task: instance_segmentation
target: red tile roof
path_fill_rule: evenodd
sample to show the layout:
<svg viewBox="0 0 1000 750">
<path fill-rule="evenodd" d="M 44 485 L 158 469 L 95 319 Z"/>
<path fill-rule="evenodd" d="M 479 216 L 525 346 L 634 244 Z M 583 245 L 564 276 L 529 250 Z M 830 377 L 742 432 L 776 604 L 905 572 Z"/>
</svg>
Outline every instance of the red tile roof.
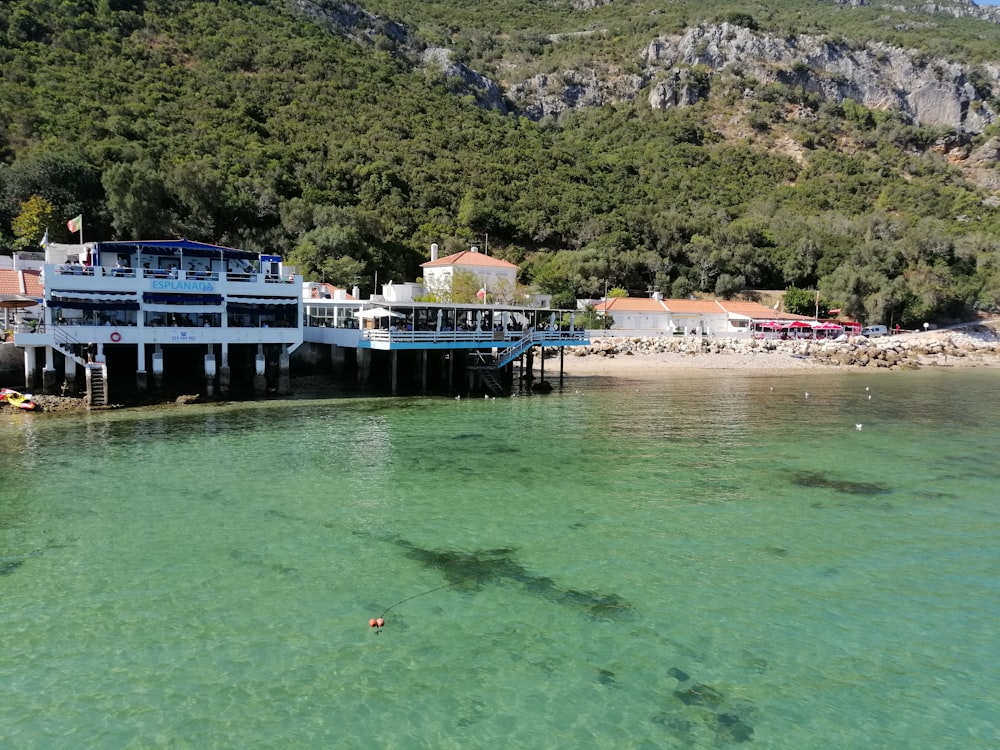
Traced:
<svg viewBox="0 0 1000 750">
<path fill-rule="evenodd" d="M 11 295 L 20 294 L 18 272 L 11 269 L 0 269 L 0 294 Z"/>
<path fill-rule="evenodd" d="M 725 311 L 720 307 L 715 300 L 687 299 L 669 299 L 663 301 L 670 312 L 677 313 L 702 314 L 713 314 L 717 315 Z"/>
<path fill-rule="evenodd" d="M 518 269 L 516 265 L 502 259 L 479 252 L 461 251 L 420 265 L 424 268 L 433 267 L 456 266 L 500 267 Z"/>
<path fill-rule="evenodd" d="M 22 295 L 40 299 L 45 295 L 39 270 L 24 270 L 0 269 L 0 294 L 7 295 Z"/>
<path fill-rule="evenodd" d="M 665 313 L 667 311 L 663 304 L 658 300 L 650 298 L 616 297 L 618 298 L 609 298 L 606 302 L 602 302 L 595 305 L 595 310 L 601 312 L 616 312 Z"/>
<path fill-rule="evenodd" d="M 756 302 L 745 301 L 717 300 L 718 304 L 729 313 L 745 316 L 757 320 L 769 320 L 773 319 L 784 320 L 812 320 L 813 316 L 805 316 L 777 311 L 772 308 Z"/>
<path fill-rule="evenodd" d="M 602 302 L 595 305 L 595 310 L 599 312 L 684 314 L 695 315 L 728 314 L 744 316 L 756 320 L 811 320 L 811 317 L 779 312 L 757 302 L 693 299 L 662 299 L 625 297 L 608 299 L 606 304 Z"/>
<path fill-rule="evenodd" d="M 24 285 L 24 295 L 34 298 L 42 298 L 44 295 L 44 288 L 41 277 L 41 272 L 37 270 L 22 270 Z"/>
</svg>

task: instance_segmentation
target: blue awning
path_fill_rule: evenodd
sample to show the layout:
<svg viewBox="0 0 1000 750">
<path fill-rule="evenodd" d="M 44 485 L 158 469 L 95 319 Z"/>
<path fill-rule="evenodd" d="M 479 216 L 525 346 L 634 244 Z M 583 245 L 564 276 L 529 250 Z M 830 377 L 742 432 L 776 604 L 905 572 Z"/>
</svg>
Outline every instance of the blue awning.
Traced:
<svg viewBox="0 0 1000 750">
<path fill-rule="evenodd" d="M 183 239 L 181 240 L 132 241 L 114 241 L 97 243 L 97 250 L 98 254 L 104 251 L 120 254 L 125 253 L 134 253 L 144 255 L 197 257 L 206 258 L 220 258 L 224 260 L 255 260 L 260 256 L 254 252 Z"/>
<path fill-rule="evenodd" d="M 139 301 L 124 301 L 103 302 L 71 300 L 51 300 L 48 306 L 53 309 L 101 310 L 116 311 L 136 311 L 140 309 Z"/>
</svg>

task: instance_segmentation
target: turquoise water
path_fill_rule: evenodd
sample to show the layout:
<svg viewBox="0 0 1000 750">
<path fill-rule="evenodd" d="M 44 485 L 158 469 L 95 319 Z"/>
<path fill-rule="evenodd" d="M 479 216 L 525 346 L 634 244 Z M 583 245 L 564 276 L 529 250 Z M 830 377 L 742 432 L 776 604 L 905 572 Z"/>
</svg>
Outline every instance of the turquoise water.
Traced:
<svg viewBox="0 0 1000 750">
<path fill-rule="evenodd" d="M 1000 561 L 996 447 L 1000 441 L 1000 372 L 762 375 L 712 373 L 651 382 L 576 377 L 561 393 L 509 399 L 333 399 L 161 408 L 75 415 L 0 413 L 0 744 L 13 748 L 718 748 L 994 748 L 1000 744 Z M 367 621 L 384 613 L 386 627 L 373 631 Z"/>
</svg>

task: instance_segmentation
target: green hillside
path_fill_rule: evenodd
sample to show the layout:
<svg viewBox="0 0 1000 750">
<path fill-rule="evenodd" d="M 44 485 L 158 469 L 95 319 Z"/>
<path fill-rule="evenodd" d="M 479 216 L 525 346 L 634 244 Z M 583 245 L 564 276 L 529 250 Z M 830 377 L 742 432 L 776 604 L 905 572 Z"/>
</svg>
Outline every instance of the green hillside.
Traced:
<svg viewBox="0 0 1000 750">
<path fill-rule="evenodd" d="M 1000 201 L 948 158 L 945 135 L 971 149 L 1000 134 L 995 124 L 974 139 L 911 125 L 897 115 L 824 102 L 794 88 L 772 85 L 748 101 L 726 90 L 687 108 L 653 112 L 643 101 L 585 109 L 539 122 L 482 108 L 457 80 L 417 64 L 422 45 L 451 46 L 463 61 L 503 82 L 503 71 L 542 69 L 557 57 L 624 59 L 656 34 L 706 19 L 696 3 L 617 2 L 581 12 L 565 2 L 364 3 L 382 19 L 368 28 L 346 30 L 318 12 L 340 7 L 327 1 L 309 4 L 311 16 L 281 0 L 13 0 L 0 7 L 0 247 L 32 249 L 47 226 L 54 241 L 70 241 L 64 221 L 82 212 L 87 240 L 180 236 L 283 253 L 308 276 L 371 290 L 371 279 L 414 279 L 432 241 L 451 251 L 488 236 L 490 251 L 522 264 L 524 280 L 566 304 L 614 285 L 638 294 L 735 293 L 744 288 L 818 287 L 827 301 L 871 322 L 943 320 L 1000 303 Z M 840 5 L 788 2 L 713 5 L 713 14 L 787 32 L 848 30 L 978 63 L 999 46 L 997 23 L 936 16 L 930 33 L 850 15 L 854 30 L 838 23 Z M 589 29 L 602 32 L 553 47 L 549 35 Z M 398 20 L 410 29 L 406 41 L 395 41 L 388 26 Z M 809 118 L 788 118 L 791 110 L 810 112 Z"/>
</svg>

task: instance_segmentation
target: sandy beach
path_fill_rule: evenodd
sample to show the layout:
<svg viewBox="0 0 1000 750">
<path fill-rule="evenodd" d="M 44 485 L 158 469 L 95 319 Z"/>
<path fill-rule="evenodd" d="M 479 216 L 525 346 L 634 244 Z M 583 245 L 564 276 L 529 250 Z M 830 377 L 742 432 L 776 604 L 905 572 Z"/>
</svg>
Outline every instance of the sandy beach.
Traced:
<svg viewBox="0 0 1000 750">
<path fill-rule="evenodd" d="M 728 372 L 771 374 L 805 371 L 837 373 L 882 371 L 888 373 L 902 370 L 950 368 L 1000 368 L 1000 336 L 994 326 L 973 324 L 946 330 L 914 333 L 869 340 L 858 337 L 848 342 L 833 343 L 780 341 L 757 344 L 745 341 L 719 340 L 707 342 L 691 339 L 679 342 L 661 337 L 604 337 L 594 340 L 591 346 L 567 350 L 564 359 L 564 373 L 569 376 L 612 376 L 630 378 L 656 378 L 668 373 L 673 376 L 686 372 L 702 375 L 712 373 L 723 375 Z M 546 358 L 546 377 L 559 371 L 558 357 Z M 904 359 L 886 361 L 883 354 L 890 351 L 907 352 Z M 857 364 L 858 352 L 872 357 L 866 366 Z M 852 354 L 851 360 L 842 355 L 848 349 Z M 664 351 L 679 348 L 683 351 Z"/>
<path fill-rule="evenodd" d="M 799 358 L 786 353 L 746 354 L 698 353 L 700 354 L 657 353 L 653 354 L 618 354 L 612 355 L 590 354 L 582 356 L 567 354 L 564 360 L 565 374 L 572 376 L 616 376 L 634 378 L 657 377 L 665 373 L 717 371 L 721 373 L 726 371 L 751 372 L 767 374 L 804 370 L 837 371 L 844 369 L 823 364 L 815 360 Z M 546 374 L 558 371 L 558 360 L 546 360 Z"/>
</svg>

